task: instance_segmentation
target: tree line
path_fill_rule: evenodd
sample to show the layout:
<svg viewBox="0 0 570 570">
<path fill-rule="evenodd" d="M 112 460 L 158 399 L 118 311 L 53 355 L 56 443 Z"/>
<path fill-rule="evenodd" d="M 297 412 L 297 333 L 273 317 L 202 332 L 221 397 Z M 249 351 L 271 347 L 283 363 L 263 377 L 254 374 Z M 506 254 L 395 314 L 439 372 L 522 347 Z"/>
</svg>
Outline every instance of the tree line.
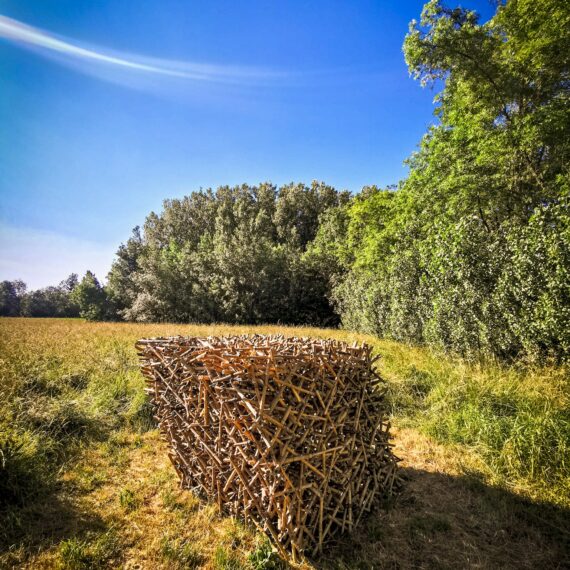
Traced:
<svg viewBox="0 0 570 570">
<path fill-rule="evenodd" d="M 245 185 L 195 192 L 181 199 L 166 200 L 161 214 L 150 213 L 142 229 L 135 228 L 130 239 L 120 246 L 104 287 L 90 271 L 80 282 L 75 274 L 61 285 L 27 293 L 24 283 L 6 281 L 0 284 L 0 314 L 15 316 L 80 316 L 92 320 L 255 323 L 280 322 L 286 324 L 338 325 L 339 318 L 329 298 L 329 285 L 315 258 L 307 252 L 318 231 L 320 217 L 327 211 L 349 204 L 349 192 L 340 192 L 323 183 L 314 182 L 310 185 L 290 184 L 279 188 L 269 183 L 252 186 Z M 42 301 L 42 310 L 29 311 L 31 297 Z"/>
<path fill-rule="evenodd" d="M 29 291 L 27 285 L 21 280 L 10 281 L 6 280 L 0 282 L 0 316 L 17 317 L 41 317 L 70 318 L 82 317 L 91 320 L 113 320 L 117 317 L 109 301 L 108 294 L 93 272 L 87 271 L 81 282 L 77 274 L 73 273 L 57 285 Z"/>
<path fill-rule="evenodd" d="M 195 192 L 183 198 L 165 201 L 161 214 L 152 213 L 119 250 L 104 287 L 90 273 L 77 283 L 25 294 L 20 283 L 2 284 L 0 296 L 3 315 L 9 287 L 19 299 L 22 314 L 32 314 L 36 307 L 67 298 L 71 304 L 60 312 L 77 310 L 85 318 L 154 321 L 303 324 L 345 327 L 403 341 L 432 345 L 467 356 L 488 355 L 503 358 L 567 358 L 570 347 L 570 5 L 560 0 L 512 0 L 498 5 L 495 17 L 483 24 L 475 12 L 461 8 L 450 9 L 435 0 L 426 4 L 419 22 L 411 22 L 403 52 L 411 74 L 423 84 L 437 87 L 435 120 L 408 161 L 409 176 L 393 188 L 366 187 L 355 196 L 322 183 L 224 187 Z"/>
</svg>

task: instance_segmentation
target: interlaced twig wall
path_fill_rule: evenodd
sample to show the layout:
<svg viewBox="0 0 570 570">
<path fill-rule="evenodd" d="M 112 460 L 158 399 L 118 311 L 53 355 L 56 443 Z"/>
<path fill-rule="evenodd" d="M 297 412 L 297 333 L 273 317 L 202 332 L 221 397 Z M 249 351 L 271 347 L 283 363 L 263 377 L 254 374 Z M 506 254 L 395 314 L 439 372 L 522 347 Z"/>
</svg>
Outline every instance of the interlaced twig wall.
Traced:
<svg viewBox="0 0 570 570">
<path fill-rule="evenodd" d="M 388 438 L 388 426 L 382 410 L 383 390 L 373 366 L 371 348 L 334 341 L 257 335 L 225 338 L 188 338 L 180 337 L 142 340 L 137 343 L 143 373 L 148 381 L 161 431 L 169 442 L 171 459 L 184 487 L 193 488 L 217 503 L 223 511 L 254 522 L 270 536 L 282 555 L 290 554 L 295 561 L 320 552 L 325 541 L 344 531 L 352 530 L 380 493 L 391 492 L 396 463 Z"/>
</svg>

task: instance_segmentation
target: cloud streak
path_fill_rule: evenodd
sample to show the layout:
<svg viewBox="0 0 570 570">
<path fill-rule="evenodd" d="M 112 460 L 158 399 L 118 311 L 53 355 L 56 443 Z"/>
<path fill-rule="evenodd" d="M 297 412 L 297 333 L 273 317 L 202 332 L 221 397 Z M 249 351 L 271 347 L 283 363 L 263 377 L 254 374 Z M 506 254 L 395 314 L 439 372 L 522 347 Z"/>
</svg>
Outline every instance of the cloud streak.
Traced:
<svg viewBox="0 0 570 570">
<path fill-rule="evenodd" d="M 34 50 L 41 55 L 49 57 L 58 56 L 63 63 L 84 64 L 81 71 L 90 71 L 83 67 L 104 68 L 126 71 L 147 76 L 167 77 L 190 82 L 199 82 L 252 85 L 291 78 L 295 74 L 257 67 L 206 64 L 194 62 L 147 57 L 134 54 L 118 52 L 99 47 L 92 46 L 56 35 L 25 24 L 17 20 L 0 15 L 0 37 L 23 48 Z"/>
</svg>

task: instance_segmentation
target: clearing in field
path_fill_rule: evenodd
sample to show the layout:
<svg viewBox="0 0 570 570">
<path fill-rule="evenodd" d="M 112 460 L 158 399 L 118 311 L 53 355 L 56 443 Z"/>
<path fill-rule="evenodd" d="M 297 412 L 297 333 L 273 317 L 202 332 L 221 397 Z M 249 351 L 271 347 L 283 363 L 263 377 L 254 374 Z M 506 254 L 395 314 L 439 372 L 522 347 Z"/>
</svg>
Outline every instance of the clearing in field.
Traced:
<svg viewBox="0 0 570 570">
<path fill-rule="evenodd" d="M 380 356 L 379 371 L 388 383 L 388 394 L 396 456 L 400 457 L 404 484 L 399 494 L 365 518 L 355 532 L 312 561 L 314 568 L 416 568 L 420 567 L 537 568 L 563 567 L 568 561 L 570 482 L 567 461 L 569 436 L 567 371 L 561 368 L 513 369 L 492 364 L 472 365 L 422 349 L 337 330 L 299 328 L 116 324 L 50 319 L 42 320 L 0 319 L 0 567 L 34 568 L 275 568 L 281 565 L 264 536 L 234 519 L 220 516 L 216 506 L 199 501 L 191 492 L 180 489 L 145 396 L 134 345 L 138 338 L 175 335 L 200 336 L 260 333 L 368 342 Z"/>
</svg>

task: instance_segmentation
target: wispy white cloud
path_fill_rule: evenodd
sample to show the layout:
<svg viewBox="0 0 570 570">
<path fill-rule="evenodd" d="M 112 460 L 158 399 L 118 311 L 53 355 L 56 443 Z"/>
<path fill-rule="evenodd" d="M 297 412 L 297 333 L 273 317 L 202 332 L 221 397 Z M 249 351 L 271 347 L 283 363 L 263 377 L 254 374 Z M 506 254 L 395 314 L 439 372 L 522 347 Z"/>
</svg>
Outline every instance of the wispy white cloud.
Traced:
<svg viewBox="0 0 570 570">
<path fill-rule="evenodd" d="M 53 232 L 28 228 L 16 227 L 0 222 L 0 280 L 21 279 L 27 283 L 30 289 L 34 289 L 57 284 L 74 271 L 81 276 L 88 270 L 92 270 L 100 280 L 104 279 L 110 268 L 117 245 L 93 242 Z"/>
<path fill-rule="evenodd" d="M 253 85 L 269 81 L 282 80 L 293 77 L 291 73 L 258 67 L 253 67 L 226 65 L 216 65 L 148 57 L 135 54 L 123 53 L 99 47 L 92 46 L 56 35 L 5 16 L 0 15 L 0 37 L 45 56 L 58 56 L 61 63 L 82 64 L 81 70 L 99 75 L 101 67 L 131 72 L 138 74 L 173 78 L 186 81 Z"/>
</svg>

